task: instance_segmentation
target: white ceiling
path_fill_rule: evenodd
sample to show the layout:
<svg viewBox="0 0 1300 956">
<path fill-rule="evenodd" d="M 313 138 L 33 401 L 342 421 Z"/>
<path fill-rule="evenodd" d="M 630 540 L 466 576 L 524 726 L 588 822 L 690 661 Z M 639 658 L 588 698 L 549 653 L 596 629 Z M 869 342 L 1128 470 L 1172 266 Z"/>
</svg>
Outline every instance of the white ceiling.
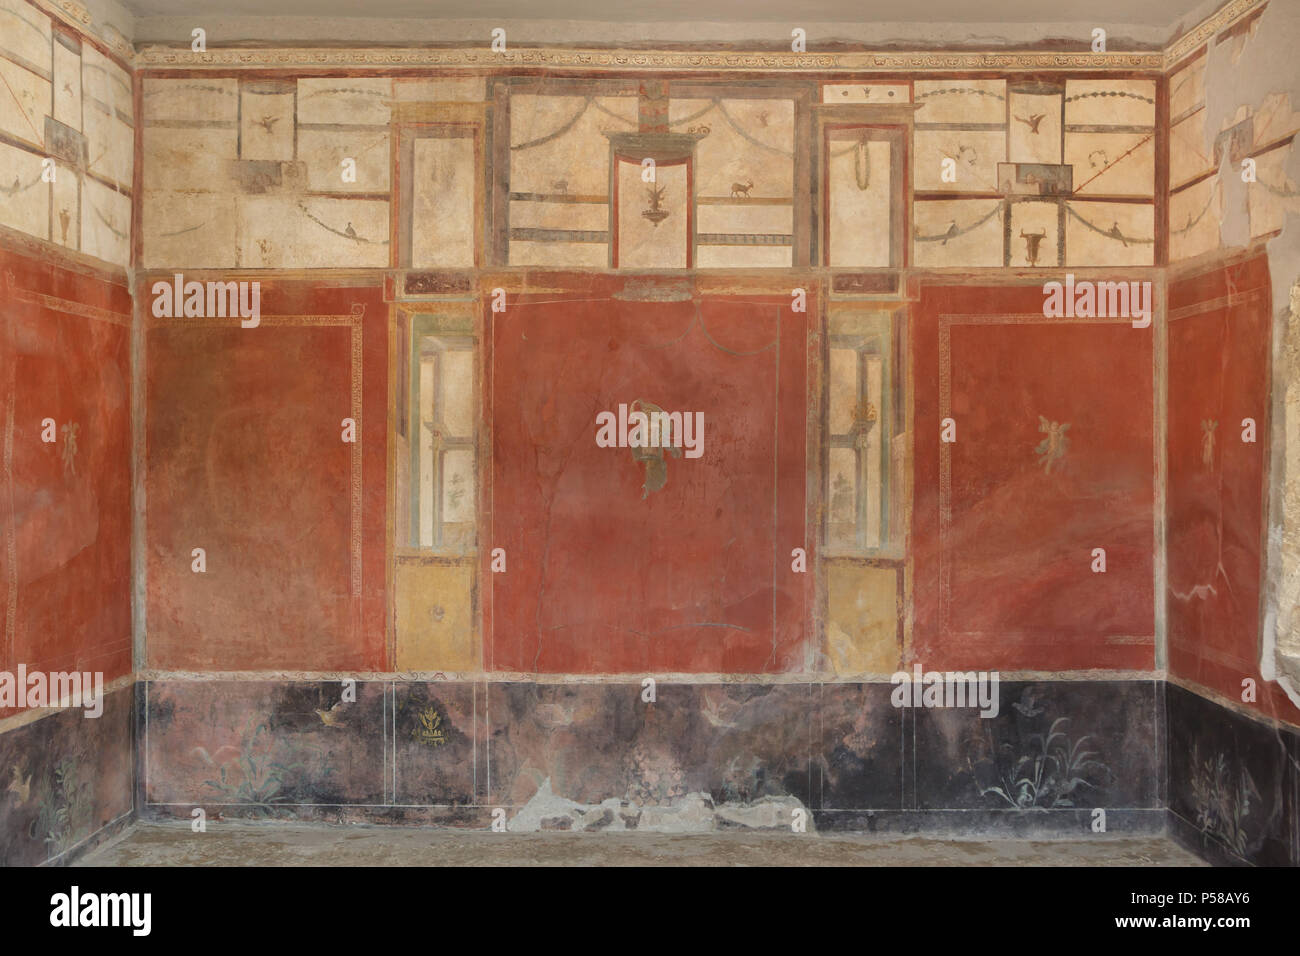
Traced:
<svg viewBox="0 0 1300 956">
<path fill-rule="evenodd" d="M 218 16 L 407 18 L 469 20 L 564 20 L 618 22 L 705 21 L 722 22 L 850 22 L 979 24 L 984 23 L 1074 23 L 1088 19 L 1103 27 L 1113 24 L 1171 27 L 1204 3 L 1200 0 L 363 0 L 121 0 L 138 17 Z"/>
<path fill-rule="evenodd" d="M 246 44 L 358 44 L 484 43 L 490 27 L 505 26 L 511 42 L 556 45 L 610 45 L 627 47 L 687 43 L 736 48 L 778 48 L 789 43 L 791 27 L 804 27 L 809 49 L 837 42 L 873 48 L 975 47 L 985 49 L 1034 47 L 1087 50 L 1094 27 L 1106 28 L 1111 50 L 1159 49 L 1229 0 L 85 0 L 91 7 L 112 7 L 122 15 L 108 18 L 139 45 L 188 46 L 194 26 L 206 29 L 209 47 Z"/>
</svg>

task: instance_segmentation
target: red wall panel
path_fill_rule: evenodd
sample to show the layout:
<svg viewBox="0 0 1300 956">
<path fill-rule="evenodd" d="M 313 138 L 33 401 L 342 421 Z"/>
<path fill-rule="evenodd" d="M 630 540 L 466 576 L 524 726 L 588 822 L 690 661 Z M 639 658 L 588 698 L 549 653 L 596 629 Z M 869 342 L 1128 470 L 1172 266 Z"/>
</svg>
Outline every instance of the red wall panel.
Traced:
<svg viewBox="0 0 1300 956">
<path fill-rule="evenodd" d="M 4 540 L 0 542 L 0 585 L 4 592 L 0 669 L 13 672 L 21 662 L 31 671 L 100 671 L 107 682 L 131 671 L 130 335 L 131 305 L 126 284 L 42 258 L 0 248 L 0 301 L 4 302 L 0 360 L 0 423 L 3 439 L 0 499 Z M 42 442 L 42 420 L 56 421 L 58 441 Z M 16 712 L 0 708 L 0 717 Z"/>
<path fill-rule="evenodd" d="M 237 320 L 148 318 L 147 359 L 148 665 L 153 668 L 225 670 L 298 669 L 382 669 L 387 666 L 384 631 L 387 362 L 387 308 L 379 288 L 340 288 L 283 281 L 262 283 L 262 324 L 245 330 Z M 358 421 L 359 444 L 343 443 L 341 423 L 347 417 Z M 206 549 L 206 573 L 193 573 L 192 549 Z M 141 283 L 142 313 L 149 314 L 150 289 Z"/>
<path fill-rule="evenodd" d="M 1153 577 L 1154 517 L 1153 338 L 1151 329 L 1135 329 L 1127 319 L 1044 319 L 1042 287 L 963 287 L 924 287 L 912 324 L 915 417 L 913 530 L 915 629 L 909 657 L 927 667 L 1030 669 L 1152 668 L 1154 662 Z M 1041 453 L 1043 421 L 1069 427 L 1058 432 L 1067 440 L 1059 457 Z M 943 418 L 955 419 L 957 441 L 947 445 L 939 440 Z M 1092 572 L 1094 548 L 1106 550 L 1106 573 Z"/>
<path fill-rule="evenodd" d="M 1170 284 L 1168 475 L 1168 580 L 1169 664 L 1171 673 L 1241 701 L 1243 678 L 1253 678 L 1260 689 L 1259 705 L 1265 712 L 1296 722 L 1300 713 L 1279 689 L 1260 678 L 1260 601 L 1270 425 L 1271 294 L 1267 257 L 1263 255 L 1180 279 Z M 1257 442 L 1242 441 L 1242 420 L 1255 419 Z M 1216 423 L 1207 441 L 1205 422 Z"/>
<path fill-rule="evenodd" d="M 644 672 L 773 672 L 801 666 L 812 576 L 791 571 L 791 549 L 810 546 L 805 529 L 807 370 L 808 313 L 791 313 L 789 297 L 735 297 L 674 302 L 630 302 L 611 297 L 622 281 L 568 296 L 525 297 L 510 303 L 506 313 L 490 315 L 492 458 L 488 547 L 482 549 L 482 575 L 490 592 L 485 607 L 487 665 L 491 670 L 587 673 Z M 668 411 L 703 412 L 705 426 L 702 458 L 666 457 L 666 483 L 658 491 L 642 492 L 648 469 L 629 449 L 596 446 L 596 415 L 640 399 Z M 491 548 L 505 548 L 507 572 L 492 573 Z"/>
</svg>

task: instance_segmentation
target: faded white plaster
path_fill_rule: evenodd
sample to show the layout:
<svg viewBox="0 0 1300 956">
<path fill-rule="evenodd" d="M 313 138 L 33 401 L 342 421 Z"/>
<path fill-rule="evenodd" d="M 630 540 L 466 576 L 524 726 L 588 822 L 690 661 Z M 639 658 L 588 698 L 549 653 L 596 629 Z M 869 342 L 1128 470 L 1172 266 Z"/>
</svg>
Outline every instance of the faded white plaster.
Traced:
<svg viewBox="0 0 1300 956">
<path fill-rule="evenodd" d="M 547 777 L 528 801 L 507 823 L 508 832 L 537 832 L 542 830 L 591 831 L 628 831 L 671 833 L 706 833 L 725 829 L 790 830 L 795 810 L 803 810 L 807 833 L 815 832 L 812 815 L 797 798 L 769 796 L 747 803 L 731 802 L 716 806 L 709 794 L 693 792 L 672 800 L 666 805 L 641 805 L 614 797 L 590 806 L 554 794 L 551 778 Z"/>
</svg>

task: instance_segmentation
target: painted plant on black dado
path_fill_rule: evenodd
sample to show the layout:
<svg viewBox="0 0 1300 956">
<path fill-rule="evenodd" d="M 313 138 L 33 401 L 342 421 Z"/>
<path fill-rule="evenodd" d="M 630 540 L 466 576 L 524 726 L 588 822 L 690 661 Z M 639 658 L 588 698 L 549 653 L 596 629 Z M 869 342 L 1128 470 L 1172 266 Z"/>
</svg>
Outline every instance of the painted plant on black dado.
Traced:
<svg viewBox="0 0 1300 956">
<path fill-rule="evenodd" d="M 1196 812 L 1196 823 L 1203 835 L 1221 840 L 1243 859 L 1259 847 L 1248 833 L 1247 823 L 1255 823 L 1251 816 L 1252 804 L 1259 815 L 1261 795 L 1249 770 L 1230 758 L 1222 751 L 1202 760 L 1200 742 L 1193 744 L 1190 787 L 1191 802 Z"/>
<path fill-rule="evenodd" d="M 1029 686 L 1001 717 L 982 721 L 967 743 L 967 765 L 980 796 L 999 806 L 1025 810 L 1094 806 L 1102 799 L 1113 777 L 1097 742 L 1091 735 L 1075 733 L 1069 717 L 1057 716 L 1039 700 L 1037 689 Z"/>
</svg>

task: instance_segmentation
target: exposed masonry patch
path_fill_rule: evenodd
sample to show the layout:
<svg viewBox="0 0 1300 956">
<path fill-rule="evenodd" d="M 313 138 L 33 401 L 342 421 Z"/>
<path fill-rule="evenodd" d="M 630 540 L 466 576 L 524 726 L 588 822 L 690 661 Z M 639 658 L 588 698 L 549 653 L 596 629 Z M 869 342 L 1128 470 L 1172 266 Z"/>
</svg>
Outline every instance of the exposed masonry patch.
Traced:
<svg viewBox="0 0 1300 956">
<path fill-rule="evenodd" d="M 789 830 L 795 810 L 801 810 L 809 832 L 815 832 L 812 816 L 798 798 L 768 796 L 752 802 L 716 805 L 709 794 L 693 792 L 662 805 L 641 805 L 617 798 L 610 798 L 598 804 L 583 804 L 555 794 L 549 776 L 528 801 L 507 823 L 508 832 L 571 831 L 635 831 L 665 833 L 705 833 L 731 829 L 756 830 Z"/>
</svg>

